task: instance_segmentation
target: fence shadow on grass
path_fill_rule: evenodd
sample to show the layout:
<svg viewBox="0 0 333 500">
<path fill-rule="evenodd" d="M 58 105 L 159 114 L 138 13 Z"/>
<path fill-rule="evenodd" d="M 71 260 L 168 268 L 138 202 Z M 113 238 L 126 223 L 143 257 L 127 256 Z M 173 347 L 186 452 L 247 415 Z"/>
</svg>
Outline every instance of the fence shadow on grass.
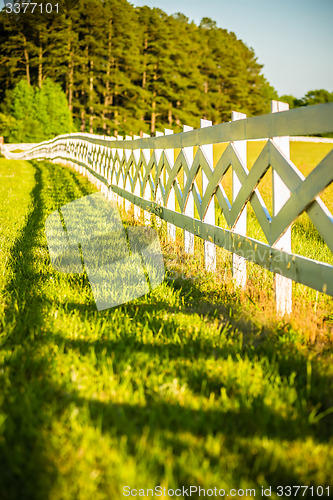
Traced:
<svg viewBox="0 0 333 500">
<path fill-rule="evenodd" d="M 149 326 L 153 332 L 161 332 L 167 343 L 151 343 L 142 341 L 128 332 L 120 339 L 112 338 L 113 309 L 97 313 L 93 304 L 83 304 L 69 303 L 66 307 L 70 311 L 77 309 L 83 312 L 88 320 L 95 322 L 97 318 L 110 325 L 109 329 L 104 329 L 103 337 L 97 340 L 81 339 L 69 339 L 58 334 L 53 335 L 57 345 L 62 344 L 64 351 L 73 350 L 80 356 L 86 356 L 92 348 L 97 356 L 113 354 L 120 365 L 137 352 L 147 353 L 153 358 L 157 358 L 161 364 L 166 358 L 175 360 L 185 358 L 191 360 L 201 356 L 205 359 L 225 360 L 229 358 L 236 362 L 242 357 L 253 363 L 267 361 L 267 371 L 276 371 L 279 376 L 289 379 L 296 375 L 294 386 L 300 398 L 299 404 L 306 406 L 301 408 L 301 420 L 286 419 L 271 411 L 259 397 L 255 399 L 251 410 L 245 405 L 243 409 L 245 417 L 239 415 L 244 427 L 252 422 L 255 427 L 262 425 L 261 431 L 269 437 L 290 440 L 310 436 L 325 443 L 332 434 L 332 415 L 328 414 L 318 425 L 312 426 L 308 423 L 311 407 L 318 406 L 320 414 L 330 407 L 330 398 L 329 389 L 332 385 L 332 377 L 324 375 L 317 370 L 315 361 L 313 362 L 311 383 L 316 389 L 307 394 L 308 356 L 300 346 L 284 338 L 285 331 L 277 332 L 272 328 L 267 327 L 258 333 L 258 327 L 250 318 L 230 319 L 229 311 L 236 308 L 232 295 L 224 304 L 212 304 L 196 282 L 189 280 L 184 287 L 184 293 L 197 298 L 196 306 L 207 314 L 200 313 L 207 319 L 226 318 L 222 320 L 221 331 L 226 326 L 230 326 L 230 334 L 226 331 L 218 344 L 207 337 L 193 339 L 184 337 L 183 342 L 172 341 L 172 334 L 178 326 L 176 316 L 179 311 L 179 307 L 173 307 L 163 300 L 158 300 L 147 303 L 133 302 L 118 307 L 122 313 L 141 322 L 151 317 Z M 210 391 L 218 397 L 224 386 L 218 377 L 209 376 L 204 369 L 188 366 L 185 382 L 193 394 L 202 394 L 202 385 L 204 381 Z M 181 308 L 181 314 L 193 318 L 193 306 Z M 170 281 L 168 286 L 178 289 L 184 282 Z M 181 380 L 184 373 L 180 371 L 176 374 Z M 250 428 L 249 435 L 254 433 L 256 429 Z M 249 335 L 243 335 L 241 326 Z M 106 339 L 106 332 L 111 338 Z M 231 422 L 235 419 L 230 415 Z M 167 319 L 164 313 L 169 313 Z M 263 416 L 262 423 L 259 415 Z"/>
<path fill-rule="evenodd" d="M 23 499 L 27 500 L 46 499 L 57 475 L 56 468 L 45 452 L 45 444 L 42 430 L 50 425 L 52 417 L 46 409 L 52 405 L 57 395 L 52 382 L 52 360 L 43 353 L 43 346 L 47 341 L 45 337 L 45 319 L 42 312 L 45 305 L 44 296 L 41 292 L 43 283 L 49 279 L 52 271 L 37 269 L 35 252 L 41 246 L 40 235 L 44 228 L 46 213 L 50 207 L 46 207 L 43 191 L 50 188 L 45 182 L 43 173 L 46 168 L 50 174 L 53 165 L 43 166 L 36 162 L 32 162 L 35 169 L 35 182 L 31 194 L 31 203 L 32 209 L 28 216 L 25 226 L 11 248 L 11 279 L 5 287 L 4 294 L 8 299 L 3 323 L 9 333 L 4 333 L 1 339 L 1 349 L 7 353 L 4 364 L 5 368 L 0 375 L 0 384 L 2 388 L 2 412 L 5 416 L 2 439 L 0 435 L 0 500 L 10 500 Z M 66 180 L 63 181 L 63 192 L 59 195 L 64 199 L 73 199 L 74 193 L 67 189 Z M 64 168 L 64 178 L 69 176 L 76 180 L 76 174 Z M 82 195 L 88 194 L 88 190 L 79 183 Z M 59 187 L 53 185 L 56 199 Z M 9 372 L 9 379 L 4 378 Z"/>
<path fill-rule="evenodd" d="M 273 413 L 260 402 L 257 408 L 242 407 L 236 411 L 226 411 L 222 408 L 213 410 L 194 409 L 174 403 L 160 401 L 158 396 L 148 398 L 145 406 L 126 403 L 108 403 L 84 398 L 74 391 L 68 393 L 60 390 L 56 397 L 68 405 L 74 404 L 78 410 L 88 410 L 90 417 L 91 424 L 101 430 L 102 434 L 109 434 L 113 437 L 126 438 L 127 452 L 135 458 L 138 444 L 144 433 L 148 431 L 145 453 L 149 454 L 156 437 L 162 449 L 172 449 L 175 456 L 179 456 L 183 452 L 188 451 L 189 446 L 186 440 L 181 441 L 181 436 L 191 435 L 199 439 L 205 439 L 218 433 L 224 435 L 223 452 L 236 456 L 244 468 L 240 468 L 239 477 L 234 478 L 236 484 L 238 479 L 253 481 L 255 476 L 253 469 L 254 462 L 258 457 L 259 451 L 254 445 L 251 449 L 251 444 L 255 438 L 266 438 L 263 442 L 272 441 L 279 445 L 286 440 L 300 439 L 302 427 L 291 437 L 288 427 L 295 429 L 295 423 L 290 419 L 285 419 Z M 283 463 L 278 452 L 267 451 L 262 443 L 262 451 L 261 463 L 256 465 L 256 475 L 263 477 L 270 485 L 293 484 L 299 484 L 301 478 L 291 463 Z M 189 473 L 183 473 L 177 464 L 176 479 L 179 484 L 190 485 Z M 273 418 L 275 422 L 270 430 L 261 428 L 260 415 L 264 411 L 267 425 Z M 212 466 L 217 462 L 216 456 L 205 451 L 205 457 L 209 459 Z M 164 458 L 162 453 L 160 460 L 160 467 L 164 468 Z M 267 467 L 273 461 L 275 467 Z M 250 475 L 244 478 L 245 470 Z M 306 440 L 307 434 L 301 437 Z"/>
<path fill-rule="evenodd" d="M 227 385 L 216 375 L 209 375 L 203 367 L 187 365 L 185 374 L 182 362 L 177 367 L 177 361 L 201 359 L 205 360 L 215 359 L 217 363 L 221 360 L 231 359 L 236 363 L 244 357 L 255 363 L 267 358 L 264 351 L 246 350 L 240 349 L 236 346 L 225 344 L 218 347 L 209 342 L 198 339 L 185 340 L 185 345 L 181 345 L 177 342 L 168 341 L 165 345 L 161 343 L 144 343 L 130 336 L 125 339 L 106 339 L 104 331 L 104 338 L 99 340 L 79 339 L 67 339 L 58 334 L 54 336 L 55 343 L 61 346 L 65 353 L 73 350 L 81 359 L 85 356 L 89 357 L 92 350 L 98 359 L 100 355 L 107 358 L 112 356 L 114 370 L 119 366 L 118 376 L 121 376 L 122 367 L 132 362 L 134 369 L 136 356 L 142 353 L 146 353 L 160 365 L 167 359 L 175 363 L 175 377 L 187 386 L 193 395 L 203 396 L 209 398 L 210 394 L 214 394 L 216 398 L 220 397 L 221 389 L 226 389 L 229 397 L 238 399 L 238 383 L 235 379 L 233 388 L 231 383 Z M 308 422 L 310 408 L 297 408 L 299 415 L 298 419 L 282 416 L 269 408 L 262 397 L 259 395 L 254 398 L 250 408 L 248 402 L 243 400 L 244 396 L 239 399 L 240 411 L 237 417 L 241 423 L 242 434 L 248 437 L 257 433 L 272 438 L 277 438 L 291 441 L 300 438 L 311 436 L 318 441 L 326 442 L 332 431 L 330 415 L 323 419 L 318 426 L 311 426 Z M 289 378 L 293 372 L 298 374 L 299 382 L 295 381 L 295 387 L 299 394 L 300 401 L 307 399 L 305 385 L 307 362 L 306 358 L 296 353 L 280 353 L 273 362 L 272 372 L 274 369 L 282 376 Z M 321 387 L 330 387 L 330 380 L 326 377 L 315 373 L 315 385 Z M 321 402 L 320 395 L 314 393 L 311 397 L 311 403 L 315 405 Z M 226 412 L 223 417 L 233 425 L 235 416 L 231 413 Z M 206 385 L 206 392 L 201 388 Z M 150 397 L 148 393 L 147 397 L 150 403 Z"/>
<path fill-rule="evenodd" d="M 34 334 L 38 335 L 43 325 L 42 310 L 44 298 L 35 293 L 40 281 L 44 276 L 39 275 L 34 266 L 33 247 L 38 244 L 38 235 L 42 222 L 42 203 L 41 194 L 43 185 L 41 168 L 35 163 L 35 184 L 31 194 L 33 208 L 22 232 L 11 248 L 12 264 L 12 278 L 6 288 L 6 295 L 10 295 L 16 303 L 16 308 L 11 303 L 7 306 L 4 324 L 13 326 L 11 332 L 1 347 L 8 352 L 6 367 L 10 374 L 10 385 L 3 379 L 3 412 L 6 416 L 0 460 L 0 496 L 3 500 L 34 499 L 39 490 L 44 492 L 47 499 L 47 483 L 52 484 L 56 471 L 45 455 L 41 430 L 47 423 L 48 418 L 45 413 L 45 405 L 52 397 L 46 382 L 50 369 L 49 362 L 38 354 L 38 344 L 32 341 Z M 42 468 L 47 479 L 44 485 L 39 484 L 39 472 Z"/>
<path fill-rule="evenodd" d="M 252 361 L 264 359 L 275 363 L 281 375 L 288 376 L 297 370 L 300 390 L 305 386 L 307 357 L 296 350 L 282 349 L 279 338 L 274 331 L 264 332 L 271 342 L 256 343 L 250 338 L 244 344 L 228 342 L 228 333 L 217 346 L 208 338 L 188 338 L 181 342 L 172 341 L 172 331 L 177 325 L 174 315 L 179 309 L 169 306 L 167 302 L 152 298 L 149 304 L 137 302 L 120 306 L 121 311 L 130 318 L 145 318 L 145 314 L 154 312 L 152 331 L 161 332 L 168 343 L 147 343 L 125 331 L 122 339 L 113 338 L 112 321 L 116 310 L 111 310 L 98 314 L 92 304 L 64 303 L 56 295 L 53 302 L 69 313 L 76 309 L 88 324 L 98 318 L 106 327 L 98 340 L 89 340 L 89 329 L 86 338 L 73 339 L 64 334 L 47 331 L 43 313 L 46 297 L 42 287 L 51 272 L 46 266 L 40 271 L 34 265 L 34 248 L 40 244 L 38 236 L 44 228 L 45 217 L 42 192 L 44 188 L 42 168 L 36 164 L 36 182 L 32 194 L 33 208 L 22 234 L 12 247 L 13 265 L 13 277 L 6 292 L 14 295 L 18 308 L 8 307 L 5 323 L 13 326 L 11 333 L 4 341 L 3 347 L 8 353 L 7 366 L 10 370 L 10 385 L 5 385 L 3 411 L 6 415 L 4 440 L 0 442 L 1 455 L 0 500 L 35 499 L 47 499 L 59 472 L 46 452 L 44 431 L 72 405 L 89 410 L 91 426 L 100 427 L 102 433 L 118 437 L 127 436 L 128 453 L 136 456 L 138 441 L 148 428 L 147 454 L 153 437 L 159 437 L 164 447 L 171 447 L 178 455 L 188 446 L 181 436 L 187 433 L 204 439 L 209 435 L 223 434 L 226 453 L 237 453 L 242 470 L 239 474 L 240 478 L 254 470 L 272 484 L 299 484 L 299 476 L 290 464 L 283 465 L 277 456 L 275 469 L 266 467 L 272 458 L 265 450 L 267 460 L 257 465 L 255 453 L 243 440 L 264 436 L 273 441 L 290 441 L 312 437 L 318 441 L 326 441 L 329 433 L 325 418 L 315 429 L 308 424 L 306 409 L 303 420 L 294 421 L 291 417 L 277 414 L 266 403 L 262 394 L 256 396 L 251 404 L 239 399 L 239 409 L 232 410 L 221 407 L 214 409 L 195 409 L 164 400 L 158 392 L 145 390 L 145 405 L 104 402 L 85 397 L 74 388 L 69 391 L 61 381 L 53 378 L 52 356 L 45 355 L 47 344 L 52 343 L 62 348 L 65 356 L 70 349 L 83 359 L 93 349 L 97 360 L 113 355 L 115 368 L 121 378 L 123 366 L 138 353 L 146 353 L 160 365 L 165 359 L 194 361 L 195 356 L 218 361 L 230 358 L 236 362 L 245 356 Z M 175 375 L 184 382 L 193 394 L 202 394 L 202 382 L 206 383 L 207 390 L 219 396 L 223 384 L 217 376 L 211 376 L 203 370 L 194 370 L 189 362 L 187 370 L 175 364 Z M 196 283 L 187 283 L 185 293 L 193 293 L 209 318 L 216 317 L 234 306 L 231 298 L 223 305 L 211 304 Z M 176 479 L 186 487 L 190 480 L 187 472 L 179 465 Z M 322 375 L 315 374 L 317 385 L 327 387 L 330 381 Z M 216 464 L 216 457 L 207 450 L 206 455 L 212 465 Z M 181 313 L 189 316 L 193 314 L 192 307 L 183 307 Z M 246 319 L 248 331 L 256 330 L 250 319 Z M 177 288 L 180 284 L 171 282 L 168 286 Z M 71 193 L 67 192 L 60 197 L 70 197 Z M 159 459 L 163 471 L 163 455 Z M 166 320 L 165 312 L 171 313 Z"/>
</svg>

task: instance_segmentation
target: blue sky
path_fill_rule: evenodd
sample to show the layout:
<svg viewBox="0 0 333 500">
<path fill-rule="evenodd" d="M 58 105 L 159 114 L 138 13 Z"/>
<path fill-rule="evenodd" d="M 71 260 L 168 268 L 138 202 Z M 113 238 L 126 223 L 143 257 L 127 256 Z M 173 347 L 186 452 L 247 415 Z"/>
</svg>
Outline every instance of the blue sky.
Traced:
<svg viewBox="0 0 333 500">
<path fill-rule="evenodd" d="M 203 17 L 209 17 L 215 20 L 218 26 L 233 32 L 249 46 L 253 48 L 260 64 L 264 64 L 263 73 L 280 95 L 291 94 L 301 98 L 308 90 L 323 88 L 333 92 L 333 0 L 129 0 L 136 6 L 147 5 L 151 7 L 158 7 L 170 14 L 177 12 L 181 12 L 198 24 Z"/>
</svg>

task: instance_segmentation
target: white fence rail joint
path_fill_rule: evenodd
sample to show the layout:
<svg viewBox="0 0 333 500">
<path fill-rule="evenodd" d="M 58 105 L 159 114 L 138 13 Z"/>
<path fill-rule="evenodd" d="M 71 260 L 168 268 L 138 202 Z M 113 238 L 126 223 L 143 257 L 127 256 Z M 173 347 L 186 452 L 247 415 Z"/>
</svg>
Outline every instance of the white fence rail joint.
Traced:
<svg viewBox="0 0 333 500">
<path fill-rule="evenodd" d="M 186 126 L 183 133 L 173 134 L 169 129 L 157 137 L 129 138 L 124 139 L 77 133 L 57 137 L 21 153 L 11 153 L 4 144 L 1 151 L 7 158 L 24 159 L 44 159 L 72 164 L 82 173 L 86 172 L 95 177 L 103 192 L 139 207 L 135 212 L 137 218 L 141 209 L 145 211 L 145 222 L 150 222 L 150 214 L 154 214 L 166 221 L 170 238 L 175 239 L 175 226 L 184 230 L 185 252 L 193 253 L 194 234 L 205 240 L 206 268 L 214 270 L 216 261 L 215 246 L 220 246 L 233 253 L 233 266 L 236 283 L 244 288 L 246 280 L 246 259 L 284 277 L 276 280 L 276 298 L 278 313 L 291 313 L 291 280 L 298 282 L 333 296 L 333 265 L 292 254 L 290 243 L 290 226 L 305 211 L 332 253 L 333 251 L 333 216 L 319 197 L 322 191 L 333 182 L 333 149 L 306 178 L 289 159 L 289 136 L 333 132 L 333 103 L 282 111 L 282 103 L 273 103 L 271 114 L 250 118 L 234 113 L 233 121 L 213 126 L 205 122 L 195 131 Z M 257 187 L 261 179 L 271 166 L 273 171 L 274 212 L 270 215 Z M 250 203 L 268 243 L 246 237 L 246 207 Z M 246 140 L 263 140 L 267 142 L 249 172 L 246 166 Z M 224 191 L 222 181 L 230 167 L 233 173 L 233 195 L 231 204 Z M 229 143 L 213 167 L 213 144 Z M 222 211 L 229 229 L 216 225 L 216 208 Z M 176 202 L 180 208 L 176 212 Z"/>
</svg>

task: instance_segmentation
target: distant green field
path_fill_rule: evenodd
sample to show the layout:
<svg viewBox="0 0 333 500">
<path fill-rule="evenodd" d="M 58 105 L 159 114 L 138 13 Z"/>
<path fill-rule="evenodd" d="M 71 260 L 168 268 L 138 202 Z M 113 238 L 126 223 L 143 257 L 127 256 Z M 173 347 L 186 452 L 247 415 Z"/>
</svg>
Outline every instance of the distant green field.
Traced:
<svg viewBox="0 0 333 500">
<path fill-rule="evenodd" d="M 305 485 L 329 487 L 333 469 L 332 402 L 332 300 L 320 294 L 315 303 L 309 296 L 303 310 L 299 303 L 293 317 L 285 321 L 275 316 L 272 295 L 266 285 L 243 292 L 236 291 L 221 263 L 216 275 L 204 272 L 201 255 L 184 258 L 180 246 L 163 243 L 167 280 L 150 294 L 113 309 L 97 312 L 86 275 L 63 274 L 55 271 L 50 264 L 44 226 L 47 216 L 58 207 L 96 190 L 84 178 L 67 168 L 44 162 L 8 161 L 0 158 L 0 500 L 26 500 L 121 499 L 124 485 L 134 488 L 153 488 L 157 485 L 174 489 L 193 485 L 204 488 L 255 488 L 258 497 L 262 487 L 272 487 L 272 498 L 278 499 L 277 486 Z M 314 498 L 308 491 L 303 498 Z"/>
</svg>

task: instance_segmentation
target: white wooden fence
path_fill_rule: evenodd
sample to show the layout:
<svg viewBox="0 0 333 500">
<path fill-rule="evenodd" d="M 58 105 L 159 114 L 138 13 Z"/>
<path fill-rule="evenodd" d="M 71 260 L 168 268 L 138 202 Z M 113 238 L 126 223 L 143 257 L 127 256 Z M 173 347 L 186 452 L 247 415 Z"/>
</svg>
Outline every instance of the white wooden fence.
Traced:
<svg viewBox="0 0 333 500">
<path fill-rule="evenodd" d="M 2 152 L 7 158 L 44 159 L 74 165 L 77 170 L 94 178 L 104 193 L 124 199 L 127 207 L 133 202 L 137 218 L 143 208 L 147 224 L 151 213 L 166 221 L 170 238 L 175 238 L 175 226 L 184 230 L 184 247 L 186 252 L 193 253 L 195 235 L 205 239 L 205 263 L 207 269 L 214 270 L 216 266 L 216 245 L 224 248 L 233 253 L 233 270 L 236 283 L 243 288 L 246 284 L 246 260 L 252 261 L 275 273 L 275 288 L 277 311 L 282 314 L 290 313 L 292 305 L 291 286 L 292 280 L 333 296 L 333 266 L 291 253 L 291 225 L 305 210 L 329 249 L 333 253 L 333 216 L 318 195 L 333 181 L 333 149 L 306 178 L 290 160 L 289 136 L 333 132 L 333 103 L 288 110 L 286 104 L 272 101 L 272 114 L 249 118 L 240 113 L 233 113 L 231 122 L 214 125 L 206 120 L 201 120 L 201 128 L 194 130 L 185 126 L 183 133 L 173 134 L 170 129 L 153 137 L 108 137 L 77 133 L 57 137 L 18 154 L 10 153 L 4 145 Z M 260 180 L 272 166 L 273 216 L 270 215 L 257 187 Z M 268 243 L 247 236 L 247 222 L 246 209 L 250 202 Z M 263 140 L 267 141 L 251 170 L 247 170 L 246 140 Z M 221 181 L 230 167 L 232 171 L 232 204 L 228 200 Z M 228 143 L 221 157 L 213 165 L 213 144 Z M 228 230 L 216 224 L 218 206 L 223 213 L 228 225 Z"/>
</svg>

